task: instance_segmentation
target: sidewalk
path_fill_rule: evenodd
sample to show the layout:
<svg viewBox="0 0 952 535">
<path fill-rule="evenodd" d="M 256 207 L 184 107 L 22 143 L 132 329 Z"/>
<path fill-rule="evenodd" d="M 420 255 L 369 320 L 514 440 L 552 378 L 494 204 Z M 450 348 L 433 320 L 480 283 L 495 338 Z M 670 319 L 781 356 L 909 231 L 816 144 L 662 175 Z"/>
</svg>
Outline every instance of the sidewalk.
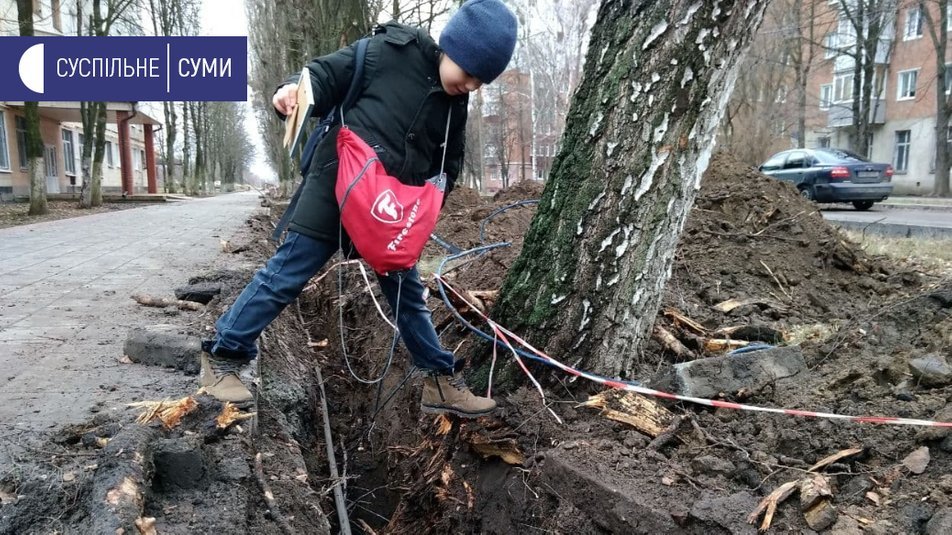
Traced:
<svg viewBox="0 0 952 535">
<path fill-rule="evenodd" d="M 921 210 L 929 210 L 952 211 L 952 198 L 945 198 L 914 196 L 892 196 L 884 201 L 876 203 L 878 207 L 894 209 Z"/>
<path fill-rule="evenodd" d="M 163 309 L 144 308 L 129 297 L 135 292 L 171 297 L 174 288 L 185 284 L 188 278 L 209 267 L 221 254 L 220 240 L 232 238 L 258 206 L 257 193 L 238 193 L 10 228 L 0 230 L 0 421 L 12 444 L 42 431 L 88 420 L 96 412 L 123 408 L 126 402 L 180 396 L 195 388 L 195 380 L 175 371 L 119 363 L 128 332 L 132 327 L 162 323 L 186 324 L 186 318 L 169 316 Z M 5 443 L 0 442 L 0 463 L 4 460 Z"/>
</svg>

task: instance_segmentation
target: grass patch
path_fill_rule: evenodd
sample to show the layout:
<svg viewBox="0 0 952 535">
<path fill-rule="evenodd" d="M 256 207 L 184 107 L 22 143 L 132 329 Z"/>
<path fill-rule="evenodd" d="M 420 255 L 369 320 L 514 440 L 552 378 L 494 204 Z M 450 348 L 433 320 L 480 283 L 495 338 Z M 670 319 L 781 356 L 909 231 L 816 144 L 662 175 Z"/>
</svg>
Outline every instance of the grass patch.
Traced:
<svg viewBox="0 0 952 535">
<path fill-rule="evenodd" d="M 952 239 L 905 238 L 897 237 L 886 237 L 868 233 L 864 234 L 856 231 L 846 231 L 845 233 L 849 240 L 858 245 L 869 254 L 885 256 L 907 266 L 944 277 L 952 275 Z"/>
</svg>

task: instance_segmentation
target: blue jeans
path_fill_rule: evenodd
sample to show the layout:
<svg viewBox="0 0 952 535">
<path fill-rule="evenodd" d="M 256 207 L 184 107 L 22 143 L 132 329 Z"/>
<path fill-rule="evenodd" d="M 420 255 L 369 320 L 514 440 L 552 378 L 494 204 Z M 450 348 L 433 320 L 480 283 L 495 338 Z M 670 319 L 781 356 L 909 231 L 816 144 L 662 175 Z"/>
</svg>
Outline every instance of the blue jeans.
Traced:
<svg viewBox="0 0 952 535">
<path fill-rule="evenodd" d="M 336 243 L 321 241 L 290 230 L 285 240 L 263 268 L 258 270 L 231 307 L 216 323 L 217 334 L 213 342 L 205 345 L 217 357 L 249 360 L 257 356 L 256 340 L 264 329 L 276 318 L 285 307 L 296 299 L 309 281 L 338 250 Z M 393 311 L 398 311 L 397 323 L 401 336 L 415 366 L 423 370 L 452 375 L 454 360 L 453 354 L 442 348 L 423 297 L 424 287 L 415 267 L 407 271 L 378 277 L 378 282 Z"/>
</svg>

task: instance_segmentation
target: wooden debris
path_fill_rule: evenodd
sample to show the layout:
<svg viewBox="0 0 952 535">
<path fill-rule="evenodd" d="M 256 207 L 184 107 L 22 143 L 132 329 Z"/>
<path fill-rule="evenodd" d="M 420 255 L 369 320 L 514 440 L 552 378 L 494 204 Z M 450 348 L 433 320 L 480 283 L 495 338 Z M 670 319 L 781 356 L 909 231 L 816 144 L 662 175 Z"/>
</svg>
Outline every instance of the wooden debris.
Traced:
<svg viewBox="0 0 952 535">
<path fill-rule="evenodd" d="M 204 309 L 204 305 L 196 302 L 150 296 L 145 294 L 135 294 L 130 297 L 142 305 L 151 307 L 162 308 L 173 306 L 183 310 L 200 311 Z"/>
<path fill-rule="evenodd" d="M 255 417 L 258 413 L 252 412 L 242 413 L 235 405 L 230 402 L 226 402 L 223 407 L 222 412 L 215 418 L 217 429 L 226 429 L 234 423 L 240 421 L 250 419 Z"/>
<path fill-rule="evenodd" d="M 783 484 L 762 500 L 756 509 L 748 516 L 747 521 L 750 524 L 754 524 L 762 513 L 764 513 L 764 518 L 759 528 L 760 532 L 765 532 L 770 526 L 778 505 L 788 498 L 798 487 L 798 481 L 791 481 Z"/>
<path fill-rule="evenodd" d="M 766 325 L 739 325 L 719 328 L 711 333 L 716 337 L 752 341 L 766 342 L 772 344 L 782 343 L 788 339 L 788 334 L 782 331 Z"/>
<path fill-rule="evenodd" d="M 183 417 L 197 409 L 198 405 L 195 399 L 191 396 L 187 396 L 175 401 L 170 400 L 137 402 L 127 405 L 136 408 L 145 408 L 146 410 L 139 415 L 135 421 L 141 425 L 144 425 L 157 418 L 162 422 L 166 429 L 171 429 L 178 425 Z"/>
<path fill-rule="evenodd" d="M 158 533 L 156 527 L 156 518 L 152 517 L 141 517 L 133 521 L 140 535 L 157 535 Z"/>
<path fill-rule="evenodd" d="M 621 422 L 630 425 L 639 431 L 653 438 L 658 437 L 668 428 L 675 419 L 675 415 L 657 402 L 651 399 L 633 392 L 627 392 L 612 389 L 604 391 L 588 399 L 581 406 L 602 409 L 602 415 L 612 420 Z"/>
<path fill-rule="evenodd" d="M 491 439 L 475 433 L 466 438 L 475 452 L 482 456 L 483 458 L 498 457 L 508 464 L 520 466 L 525 464 L 525 460 L 524 454 L 520 451 L 517 441 L 512 438 L 496 439 Z"/>
<path fill-rule="evenodd" d="M 751 345 L 748 341 L 725 339 L 704 339 L 703 346 L 704 350 L 708 352 L 715 353 L 730 351 Z"/>
<path fill-rule="evenodd" d="M 708 330 L 704 326 L 681 313 L 677 310 L 672 308 L 666 308 L 663 313 L 663 315 L 673 320 L 676 325 L 685 327 L 699 335 L 708 335 Z"/>
<path fill-rule="evenodd" d="M 452 421 L 442 413 L 435 418 L 436 429 L 435 433 L 438 435 L 443 436 L 447 435 L 452 429 Z"/>
<path fill-rule="evenodd" d="M 666 350 L 674 354 L 681 359 L 690 359 L 694 356 L 689 349 L 667 330 L 659 325 L 655 325 L 653 332 L 653 338 L 659 342 Z"/>
<path fill-rule="evenodd" d="M 810 472 L 815 472 L 829 465 L 841 460 L 858 454 L 863 452 L 864 448 L 849 448 L 851 449 L 846 449 L 829 456 L 817 462 L 806 471 Z"/>
<path fill-rule="evenodd" d="M 767 303 L 767 300 L 760 298 L 736 299 L 731 299 L 719 303 L 713 307 L 716 310 L 724 313 L 728 313 L 737 308 L 750 305 Z"/>
</svg>

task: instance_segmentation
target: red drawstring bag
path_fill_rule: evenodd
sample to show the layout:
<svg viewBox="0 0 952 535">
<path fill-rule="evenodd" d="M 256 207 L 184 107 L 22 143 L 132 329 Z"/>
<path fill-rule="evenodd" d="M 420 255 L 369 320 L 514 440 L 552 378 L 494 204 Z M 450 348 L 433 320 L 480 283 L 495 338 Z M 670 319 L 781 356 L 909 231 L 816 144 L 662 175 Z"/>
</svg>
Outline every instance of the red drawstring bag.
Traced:
<svg viewBox="0 0 952 535">
<path fill-rule="evenodd" d="M 429 237 L 435 227 L 443 199 L 446 181 L 443 173 L 426 181 L 423 186 L 406 185 L 388 174 L 373 149 L 349 128 L 342 126 L 337 137 L 339 167 L 335 191 L 340 210 L 341 222 L 357 251 L 376 273 L 383 274 L 412 268 L 417 262 Z M 444 139 L 444 163 L 446 141 Z"/>
</svg>

